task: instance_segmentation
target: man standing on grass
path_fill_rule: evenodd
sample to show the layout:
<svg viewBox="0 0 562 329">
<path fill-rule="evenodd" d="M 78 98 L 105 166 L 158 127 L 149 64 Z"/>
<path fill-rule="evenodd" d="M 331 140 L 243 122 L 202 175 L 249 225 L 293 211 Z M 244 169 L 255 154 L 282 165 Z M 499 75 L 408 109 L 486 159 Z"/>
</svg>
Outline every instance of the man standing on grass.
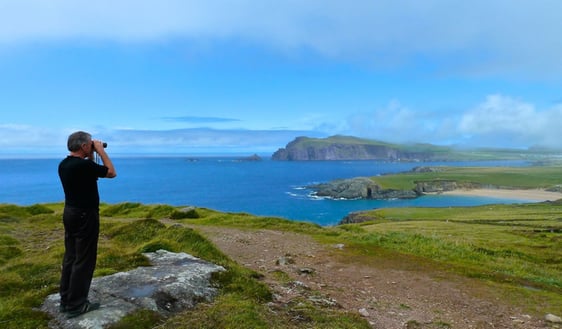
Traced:
<svg viewBox="0 0 562 329">
<path fill-rule="evenodd" d="M 65 231 L 65 251 L 62 268 L 60 287 L 60 311 L 66 314 L 67 318 L 72 318 L 99 308 L 99 303 L 89 303 L 88 295 L 96 263 L 98 238 L 99 234 L 99 195 L 97 183 L 98 178 L 112 178 L 116 176 L 115 168 L 104 148 L 105 144 L 98 140 L 92 140 L 91 134 L 81 131 L 69 135 L 67 146 L 70 154 L 59 163 L 58 172 L 63 188 L 65 196 L 65 205 L 63 215 L 63 220 Z M 96 152 L 103 164 L 98 164 L 95 159 Z"/>
</svg>

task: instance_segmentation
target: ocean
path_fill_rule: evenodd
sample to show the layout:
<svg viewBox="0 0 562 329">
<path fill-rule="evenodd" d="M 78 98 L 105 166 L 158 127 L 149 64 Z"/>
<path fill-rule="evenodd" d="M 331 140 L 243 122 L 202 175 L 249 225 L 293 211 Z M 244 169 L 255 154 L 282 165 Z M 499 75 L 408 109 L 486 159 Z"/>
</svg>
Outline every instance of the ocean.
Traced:
<svg viewBox="0 0 562 329">
<path fill-rule="evenodd" d="M 306 186 L 335 179 L 378 175 L 408 171 L 417 166 L 435 166 L 439 165 L 456 166 L 525 166 L 529 163 L 518 161 L 401 163 L 374 161 L 273 161 L 267 157 L 260 161 L 245 161 L 235 157 L 145 157 L 116 157 L 112 158 L 119 176 L 113 179 L 99 179 L 99 185 L 101 201 L 107 203 L 136 202 L 148 204 L 167 204 L 175 206 L 190 206 L 203 207 L 226 212 L 243 212 L 256 215 L 281 217 L 293 220 L 312 222 L 322 225 L 335 225 L 350 212 L 385 207 L 429 206 L 434 207 L 469 206 L 496 203 L 519 203 L 523 201 L 480 197 L 432 195 L 410 200 L 336 200 L 314 197 Z M 40 203 L 63 202 L 64 197 L 57 173 L 57 166 L 61 159 L 0 159 L 0 203 L 27 205 Z"/>
</svg>

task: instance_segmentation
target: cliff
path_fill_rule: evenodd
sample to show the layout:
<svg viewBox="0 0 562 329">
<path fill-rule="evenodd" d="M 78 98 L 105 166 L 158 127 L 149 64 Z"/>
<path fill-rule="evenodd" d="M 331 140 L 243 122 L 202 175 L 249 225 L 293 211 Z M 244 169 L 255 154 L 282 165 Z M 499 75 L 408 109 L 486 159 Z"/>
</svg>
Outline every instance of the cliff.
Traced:
<svg viewBox="0 0 562 329">
<path fill-rule="evenodd" d="M 399 145 L 347 136 L 336 135 L 324 139 L 304 137 L 299 137 L 287 144 L 285 148 L 281 148 L 272 155 L 273 160 L 295 161 L 312 160 L 375 160 L 398 161 L 426 161 L 443 159 L 443 153 L 449 152 L 448 148 L 424 144 L 404 145 Z"/>
<path fill-rule="evenodd" d="M 412 181 L 414 184 L 412 188 L 402 189 L 393 189 L 383 188 L 374 180 L 368 177 L 357 177 L 346 179 L 339 179 L 328 182 L 311 185 L 307 187 L 315 191 L 312 193 L 317 196 L 339 199 L 410 199 L 419 197 L 427 193 L 440 193 L 459 189 L 492 188 L 501 188 L 490 184 L 484 184 L 462 181 L 451 179 L 442 179 L 438 178 Z M 415 167 L 411 172 L 433 172 L 441 170 L 439 168 L 425 167 Z"/>
<path fill-rule="evenodd" d="M 409 199 L 418 197 L 420 194 L 414 190 L 405 190 L 383 189 L 371 179 L 367 177 L 355 177 L 357 178 L 335 180 L 327 183 L 323 183 L 312 185 L 307 187 L 315 190 L 314 195 L 322 197 L 327 197 L 337 199 Z"/>
</svg>

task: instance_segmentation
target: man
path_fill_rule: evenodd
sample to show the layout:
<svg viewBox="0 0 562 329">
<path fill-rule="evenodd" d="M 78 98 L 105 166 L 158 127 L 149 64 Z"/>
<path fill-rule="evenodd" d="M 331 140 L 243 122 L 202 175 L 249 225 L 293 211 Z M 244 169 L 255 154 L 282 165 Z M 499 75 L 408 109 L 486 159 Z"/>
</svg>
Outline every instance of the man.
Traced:
<svg viewBox="0 0 562 329">
<path fill-rule="evenodd" d="M 62 268 L 60 287 L 60 311 L 66 313 L 67 318 L 72 318 L 99 308 L 99 303 L 89 303 L 88 295 L 96 263 L 98 238 L 99 234 L 99 195 L 97 181 L 99 177 L 112 178 L 116 176 L 116 171 L 101 141 L 92 139 L 90 134 L 79 130 L 69 136 L 67 144 L 70 154 L 59 163 L 58 172 L 65 195 L 65 205 L 63 215 L 63 220 L 65 231 L 65 251 Z M 103 165 L 96 163 L 94 156 L 94 151 L 101 159 Z"/>
</svg>

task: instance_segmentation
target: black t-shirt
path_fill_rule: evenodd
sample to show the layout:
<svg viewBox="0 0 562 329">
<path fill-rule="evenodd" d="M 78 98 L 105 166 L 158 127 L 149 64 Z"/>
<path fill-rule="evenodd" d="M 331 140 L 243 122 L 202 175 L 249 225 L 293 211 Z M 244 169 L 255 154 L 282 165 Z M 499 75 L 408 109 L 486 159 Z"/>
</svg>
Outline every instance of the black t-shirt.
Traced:
<svg viewBox="0 0 562 329">
<path fill-rule="evenodd" d="M 80 208 L 88 208 L 90 209 L 99 207 L 99 195 L 97 183 L 98 177 L 105 177 L 108 171 L 107 167 L 96 163 L 90 160 L 72 156 L 68 156 L 60 162 L 58 169 L 58 173 L 62 184 L 65 195 L 65 205 Z"/>
</svg>

